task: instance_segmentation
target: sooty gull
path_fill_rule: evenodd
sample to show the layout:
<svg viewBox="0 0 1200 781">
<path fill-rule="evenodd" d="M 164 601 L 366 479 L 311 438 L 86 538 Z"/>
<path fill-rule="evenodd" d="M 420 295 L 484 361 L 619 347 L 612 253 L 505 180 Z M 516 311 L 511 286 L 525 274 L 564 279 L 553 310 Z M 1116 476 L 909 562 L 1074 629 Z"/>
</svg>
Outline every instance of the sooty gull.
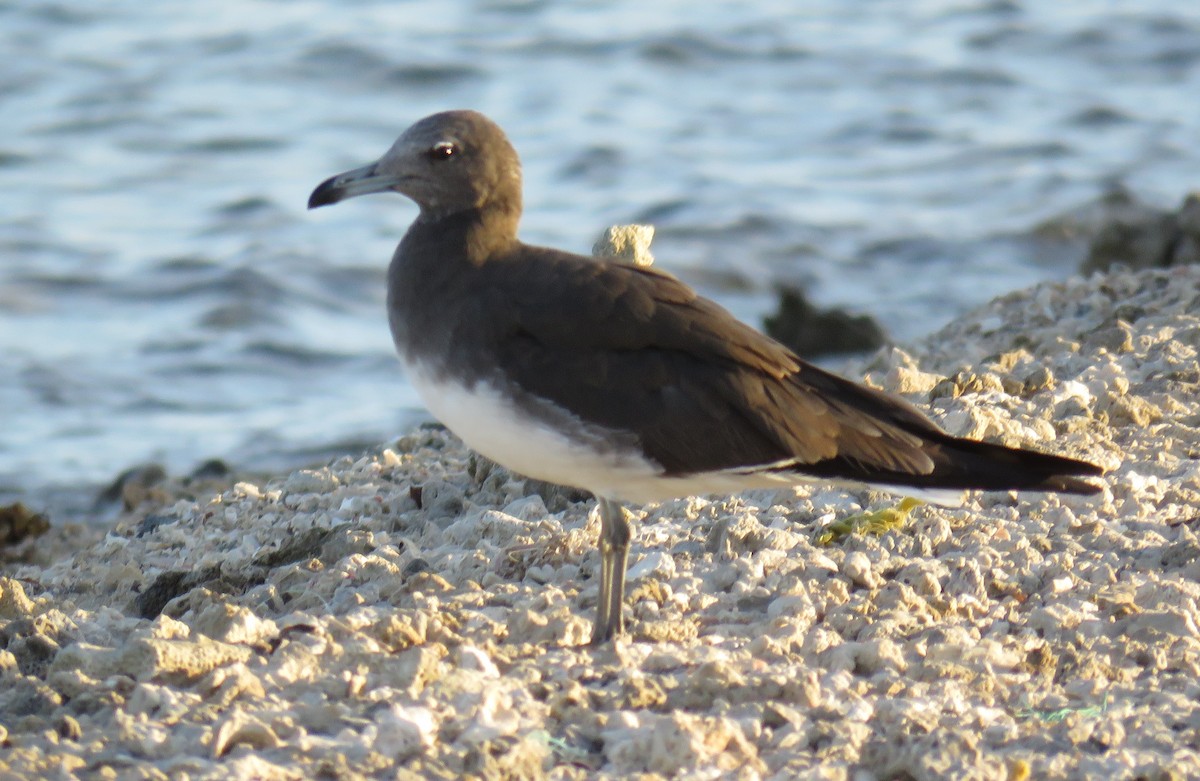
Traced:
<svg viewBox="0 0 1200 781">
<path fill-rule="evenodd" d="M 499 126 L 475 111 L 449 111 L 417 121 L 377 162 L 329 178 L 311 193 L 309 209 L 369 193 L 395 191 L 415 201 L 420 212 L 395 251 L 388 273 L 387 305 L 391 331 L 409 379 L 432 414 L 476 451 L 522 475 L 588 490 L 597 496 L 601 521 L 599 602 L 592 643 L 601 643 L 622 632 L 625 570 L 631 530 L 622 505 L 815 481 L 855 482 L 937 501 L 964 489 L 1098 492 L 1101 488 L 1076 477 L 1102 474 L 1102 468 L 1084 461 L 952 437 L 907 402 L 816 368 L 665 272 L 523 244 L 516 236 L 523 203 L 519 157 Z"/>
</svg>

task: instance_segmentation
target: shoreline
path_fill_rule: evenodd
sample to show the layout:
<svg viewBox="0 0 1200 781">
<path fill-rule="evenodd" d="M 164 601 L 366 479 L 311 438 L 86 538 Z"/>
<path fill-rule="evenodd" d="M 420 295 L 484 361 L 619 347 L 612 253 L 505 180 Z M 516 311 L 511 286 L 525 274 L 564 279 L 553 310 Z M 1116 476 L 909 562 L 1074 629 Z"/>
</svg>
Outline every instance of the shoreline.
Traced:
<svg viewBox="0 0 1200 781">
<path fill-rule="evenodd" d="M 1051 282 L 1002 296 L 905 350 L 887 350 L 844 371 L 916 402 L 951 432 L 1096 460 L 1110 470 L 1098 497 L 974 492 L 961 509 L 919 507 L 901 530 L 816 544 L 817 528 L 853 513 L 893 506 L 886 494 L 826 486 L 667 502 L 635 509 L 629 580 L 631 641 L 609 650 L 585 647 L 595 604 L 596 528 L 591 502 L 578 503 L 475 458 L 444 431 L 420 429 L 373 453 L 257 483 L 241 482 L 210 500 L 141 507 L 106 530 L 52 529 L 33 563 L 0 568 L 0 776 L 159 777 L 459 777 L 617 777 L 632 773 L 841 778 L 863 769 L 875 776 L 1057 778 L 1166 773 L 1200 775 L 1200 327 L 1200 266 Z"/>
</svg>

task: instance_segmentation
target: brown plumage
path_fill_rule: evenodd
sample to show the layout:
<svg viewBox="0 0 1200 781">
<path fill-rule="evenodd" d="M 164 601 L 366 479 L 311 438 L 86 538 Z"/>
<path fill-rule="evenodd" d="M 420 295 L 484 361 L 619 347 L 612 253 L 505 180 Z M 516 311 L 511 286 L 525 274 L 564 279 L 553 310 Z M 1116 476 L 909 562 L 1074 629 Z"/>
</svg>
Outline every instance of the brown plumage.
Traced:
<svg viewBox="0 0 1200 781">
<path fill-rule="evenodd" d="M 690 491 L 719 491 L 818 479 L 859 482 L 896 490 L 1023 489 L 1094 493 L 1102 489 L 1079 478 L 1103 473 L 1098 466 L 1078 460 L 951 437 L 907 402 L 808 365 L 784 346 L 747 326 L 667 273 L 523 244 L 516 236 L 521 209 L 520 165 L 515 151 L 497 125 L 476 112 L 458 111 L 430 116 L 411 127 L 378 162 L 331 178 L 312 192 L 310 209 L 369 192 L 395 191 L 414 199 L 421 212 L 398 247 L 389 270 L 388 315 L 397 348 L 428 405 L 470 445 L 530 476 L 574 485 L 596 493 L 601 508 L 601 600 L 593 641 L 605 641 L 622 630 L 621 607 L 630 530 L 617 500 L 650 500 Z"/>
</svg>

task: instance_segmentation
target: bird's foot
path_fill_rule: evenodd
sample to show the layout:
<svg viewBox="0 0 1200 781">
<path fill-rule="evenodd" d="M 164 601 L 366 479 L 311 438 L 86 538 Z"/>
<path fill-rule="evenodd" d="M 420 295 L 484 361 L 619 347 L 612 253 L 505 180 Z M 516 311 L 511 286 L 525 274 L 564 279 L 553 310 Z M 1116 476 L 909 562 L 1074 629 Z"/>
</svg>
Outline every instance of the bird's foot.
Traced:
<svg viewBox="0 0 1200 781">
<path fill-rule="evenodd" d="M 602 601 L 598 607 L 597 615 L 593 625 L 593 631 L 588 645 L 594 647 L 600 647 L 610 643 L 615 639 L 624 635 L 625 631 L 624 619 L 622 611 L 622 602 L 608 602 L 606 607 L 606 602 Z"/>
<path fill-rule="evenodd" d="M 594 625 L 592 636 L 587 644 L 591 647 L 602 647 L 607 645 L 618 638 L 624 636 L 624 628 L 621 627 L 614 630 L 607 629 L 598 622 Z"/>
</svg>

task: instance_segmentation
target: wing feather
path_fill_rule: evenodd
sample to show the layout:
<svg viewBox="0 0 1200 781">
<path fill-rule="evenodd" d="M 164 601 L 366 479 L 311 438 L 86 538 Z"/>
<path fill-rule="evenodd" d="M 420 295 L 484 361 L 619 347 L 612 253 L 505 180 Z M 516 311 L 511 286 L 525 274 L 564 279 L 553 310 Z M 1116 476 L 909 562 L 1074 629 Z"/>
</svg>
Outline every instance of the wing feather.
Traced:
<svg viewBox="0 0 1200 781">
<path fill-rule="evenodd" d="M 913 407 L 827 373 L 804 362 L 784 346 L 744 324 L 673 277 L 663 272 L 526 247 L 520 262 L 538 264 L 538 272 L 523 274 L 511 332 L 494 336 L 506 366 L 518 367 L 514 378 L 524 390 L 570 410 L 588 423 L 618 430 L 640 432 L 644 452 L 672 475 L 718 470 L 768 468 L 786 462 L 797 466 L 842 461 L 864 471 L 928 474 L 934 464 L 921 448 L 927 434 L 945 435 Z"/>
</svg>

